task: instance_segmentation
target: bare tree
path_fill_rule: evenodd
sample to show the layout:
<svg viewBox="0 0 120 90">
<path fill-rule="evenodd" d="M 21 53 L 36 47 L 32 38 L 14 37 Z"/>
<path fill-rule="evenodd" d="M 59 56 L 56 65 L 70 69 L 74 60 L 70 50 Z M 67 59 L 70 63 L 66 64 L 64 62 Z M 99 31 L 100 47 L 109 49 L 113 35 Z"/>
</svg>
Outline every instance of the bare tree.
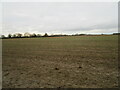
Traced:
<svg viewBox="0 0 120 90">
<path fill-rule="evenodd" d="M 40 37 L 41 37 L 41 34 L 38 34 L 35 36 Z"/>
<path fill-rule="evenodd" d="M 8 34 L 8 38 L 11 38 L 13 36 L 10 34 Z"/>
<path fill-rule="evenodd" d="M 24 32 L 24 37 L 31 37 L 31 34 L 27 32 L 25 34 Z"/>
<path fill-rule="evenodd" d="M 17 36 L 18 38 L 22 37 L 22 34 L 18 33 Z"/>
<path fill-rule="evenodd" d="M 35 37 L 36 37 L 36 34 L 34 33 L 30 36 Z"/>
<path fill-rule="evenodd" d="M 44 37 L 48 37 L 48 34 L 46 33 L 45 32 Z"/>
<path fill-rule="evenodd" d="M 5 39 L 5 35 L 1 35 L 2 40 L 4 37 Z"/>
<path fill-rule="evenodd" d="M 14 33 L 13 35 L 14 39 L 16 36 Z"/>
</svg>

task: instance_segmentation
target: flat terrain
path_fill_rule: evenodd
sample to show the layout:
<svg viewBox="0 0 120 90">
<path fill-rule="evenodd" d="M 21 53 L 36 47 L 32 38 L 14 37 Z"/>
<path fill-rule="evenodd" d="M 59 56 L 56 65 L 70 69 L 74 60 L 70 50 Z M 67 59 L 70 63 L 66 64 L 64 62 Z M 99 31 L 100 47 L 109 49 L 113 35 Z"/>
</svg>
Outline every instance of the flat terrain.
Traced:
<svg viewBox="0 0 120 90">
<path fill-rule="evenodd" d="M 118 85 L 118 53 L 118 37 L 117 35 L 111 36 L 82 36 L 54 37 L 50 37 L 34 38 L 30 38 L 8 39 L 3 39 L 3 52 L 2 50 L 3 56 L 3 61 L 2 59 L 3 67 L 3 88 L 98 88 L 117 87 Z"/>
</svg>

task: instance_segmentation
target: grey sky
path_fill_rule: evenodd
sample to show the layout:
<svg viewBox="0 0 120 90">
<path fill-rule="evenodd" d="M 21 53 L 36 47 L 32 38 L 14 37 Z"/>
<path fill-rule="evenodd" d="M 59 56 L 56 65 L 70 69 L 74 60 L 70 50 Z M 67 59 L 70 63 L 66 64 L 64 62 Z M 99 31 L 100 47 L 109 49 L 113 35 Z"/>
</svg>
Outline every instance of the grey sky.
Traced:
<svg viewBox="0 0 120 90">
<path fill-rule="evenodd" d="M 15 33 L 26 33 L 24 32 L 37 33 L 43 34 L 46 32 L 49 34 L 66 34 L 85 33 L 110 33 L 117 32 L 118 16 L 118 9 L 117 2 L 73 2 L 56 2 L 58 3 L 52 2 L 28 2 L 24 3 L 18 2 L 11 2 L 7 3 L 3 3 L 3 31 L 2 33 L 6 35 L 10 33 L 12 34 Z"/>
</svg>

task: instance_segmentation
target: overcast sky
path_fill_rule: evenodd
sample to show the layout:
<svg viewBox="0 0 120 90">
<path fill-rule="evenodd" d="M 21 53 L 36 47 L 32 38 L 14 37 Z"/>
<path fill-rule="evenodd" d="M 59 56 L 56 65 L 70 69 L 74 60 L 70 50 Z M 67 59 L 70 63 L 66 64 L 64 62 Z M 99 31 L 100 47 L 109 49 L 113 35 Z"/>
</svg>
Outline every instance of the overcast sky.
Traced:
<svg viewBox="0 0 120 90">
<path fill-rule="evenodd" d="M 118 32 L 117 28 L 118 20 L 118 9 L 117 2 L 56 2 L 58 3 L 52 2 L 28 2 L 24 3 L 20 2 L 13 2 L 5 3 L 5 2 L 1 5 L 3 5 L 2 10 L 3 8 L 3 20 L 2 25 L 3 23 L 3 29 L 2 33 L 5 35 L 9 34 L 9 33 L 13 34 L 14 33 L 23 33 L 27 32 L 32 33 L 38 33 L 43 34 L 47 32 L 49 34 L 69 34 L 84 33 L 88 34 L 89 33 L 111 33 Z"/>
</svg>

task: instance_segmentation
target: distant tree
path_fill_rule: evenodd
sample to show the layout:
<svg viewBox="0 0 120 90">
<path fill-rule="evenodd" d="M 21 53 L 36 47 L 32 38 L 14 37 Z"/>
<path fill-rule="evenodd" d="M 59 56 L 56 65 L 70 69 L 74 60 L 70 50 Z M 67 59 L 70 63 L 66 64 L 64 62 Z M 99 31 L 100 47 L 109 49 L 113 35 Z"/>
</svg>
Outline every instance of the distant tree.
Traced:
<svg viewBox="0 0 120 90">
<path fill-rule="evenodd" d="M 45 32 L 44 37 L 48 37 L 48 34 L 46 33 Z"/>
<path fill-rule="evenodd" d="M 14 39 L 16 36 L 14 33 L 13 35 Z"/>
<path fill-rule="evenodd" d="M 30 36 L 34 37 L 38 36 L 34 33 Z"/>
<path fill-rule="evenodd" d="M 31 34 L 27 32 L 25 34 L 24 32 L 24 37 L 31 37 Z"/>
<path fill-rule="evenodd" d="M 8 38 L 11 38 L 13 36 L 10 34 L 8 34 Z"/>
<path fill-rule="evenodd" d="M 18 38 L 22 37 L 22 34 L 18 33 L 17 36 Z"/>
<path fill-rule="evenodd" d="M 1 35 L 2 40 L 4 37 L 5 39 L 5 35 Z"/>
<path fill-rule="evenodd" d="M 41 37 L 41 34 L 38 34 L 35 36 L 40 37 Z"/>
<path fill-rule="evenodd" d="M 75 36 L 79 36 L 79 34 L 75 34 Z"/>
<path fill-rule="evenodd" d="M 83 36 L 87 34 L 79 34 L 79 36 Z"/>
<path fill-rule="evenodd" d="M 120 35 L 120 33 L 113 33 L 113 35 Z"/>
</svg>

